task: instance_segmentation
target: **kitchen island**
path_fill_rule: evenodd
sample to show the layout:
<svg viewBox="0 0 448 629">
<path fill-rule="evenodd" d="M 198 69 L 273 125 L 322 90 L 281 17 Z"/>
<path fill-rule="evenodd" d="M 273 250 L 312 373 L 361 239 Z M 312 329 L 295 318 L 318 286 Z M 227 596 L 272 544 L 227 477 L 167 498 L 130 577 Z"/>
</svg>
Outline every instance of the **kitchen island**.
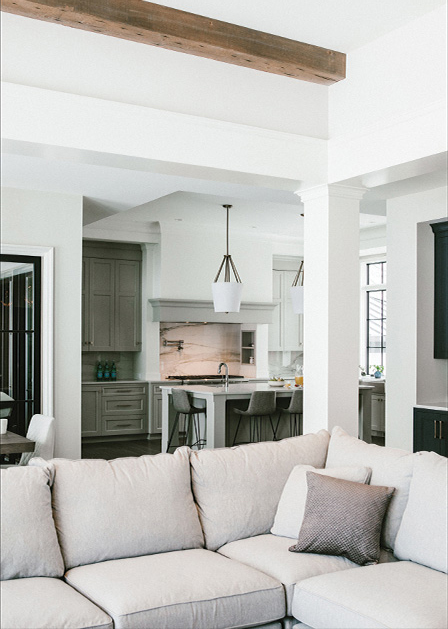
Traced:
<svg viewBox="0 0 448 629">
<path fill-rule="evenodd" d="M 257 383 L 247 382 L 243 383 L 230 384 L 227 390 L 222 384 L 202 385 L 186 385 L 179 387 L 189 393 L 194 407 L 206 408 L 206 430 L 207 448 L 223 447 L 231 444 L 233 436 L 232 428 L 235 418 L 232 407 L 246 408 L 251 395 L 255 391 L 275 391 L 279 405 L 287 407 L 294 388 L 278 387 L 271 387 L 266 383 Z M 366 441 L 370 442 L 371 409 L 371 395 L 373 387 L 362 384 L 359 388 L 359 415 L 360 419 L 359 436 Z M 162 393 L 162 452 L 166 452 L 170 431 L 172 427 L 175 414 L 171 402 L 171 393 L 173 386 L 160 386 Z M 285 436 L 286 423 L 289 427 L 289 418 L 285 415 L 283 425 L 278 426 L 280 439 Z M 266 425 L 265 440 L 272 440 L 272 432 Z"/>
</svg>

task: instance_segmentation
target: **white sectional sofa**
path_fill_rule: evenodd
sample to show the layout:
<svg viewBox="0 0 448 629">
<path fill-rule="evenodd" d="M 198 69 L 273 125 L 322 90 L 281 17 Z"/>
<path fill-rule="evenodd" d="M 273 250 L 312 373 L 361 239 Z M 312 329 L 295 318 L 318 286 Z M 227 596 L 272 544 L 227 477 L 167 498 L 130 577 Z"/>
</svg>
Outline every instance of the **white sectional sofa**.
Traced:
<svg viewBox="0 0 448 629">
<path fill-rule="evenodd" d="M 191 451 L 184 447 L 171 454 L 112 460 L 33 460 L 31 466 L 1 470 L 2 512 L 1 547 L 1 629 L 214 629 L 256 627 L 269 629 L 342 628 L 445 629 L 447 625 L 447 460 L 432 453 L 417 454 L 365 444 L 336 428 L 331 436 L 325 431 L 284 440 L 215 450 Z M 381 559 L 377 565 L 360 566 L 343 556 L 288 551 L 298 539 L 279 535 L 280 498 L 285 512 L 286 480 L 291 494 L 291 474 L 301 464 L 326 469 L 325 475 L 337 475 L 337 468 L 368 467 L 371 485 L 395 488 L 383 522 Z"/>
</svg>

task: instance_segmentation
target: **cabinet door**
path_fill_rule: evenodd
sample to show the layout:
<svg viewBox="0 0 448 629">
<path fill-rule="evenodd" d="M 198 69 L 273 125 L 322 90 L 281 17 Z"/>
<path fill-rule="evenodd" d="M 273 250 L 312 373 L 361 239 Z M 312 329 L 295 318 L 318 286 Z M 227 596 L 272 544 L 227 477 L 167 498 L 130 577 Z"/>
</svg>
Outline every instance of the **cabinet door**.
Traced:
<svg viewBox="0 0 448 629">
<path fill-rule="evenodd" d="M 371 427 L 372 431 L 379 432 L 384 432 L 385 428 L 385 399 L 384 395 L 372 394 L 371 421 Z"/>
<path fill-rule="evenodd" d="M 269 324 L 268 339 L 268 347 L 269 351 L 280 351 L 283 349 L 282 344 L 283 340 L 282 335 L 283 304 L 282 303 L 282 271 L 273 271 L 273 302 L 277 304 L 273 312 L 273 323 Z"/>
<path fill-rule="evenodd" d="M 100 387 L 87 387 L 82 389 L 82 437 L 98 436 L 102 436 L 101 423 L 101 391 Z"/>
<path fill-rule="evenodd" d="M 151 426 L 151 433 L 162 433 L 162 393 L 156 393 L 153 397 L 152 411 Z"/>
<path fill-rule="evenodd" d="M 115 266 L 115 351 L 139 351 L 141 348 L 141 319 L 140 262 L 136 261 L 116 260 Z"/>
<path fill-rule="evenodd" d="M 293 312 L 292 303 L 289 290 L 296 275 L 296 272 L 292 271 L 283 271 L 283 297 L 282 302 L 284 306 L 283 311 L 283 341 L 282 346 L 284 351 L 297 351 L 302 349 L 303 342 L 301 336 L 303 315 L 298 315 Z"/>
<path fill-rule="evenodd" d="M 448 456 L 448 413 L 440 413 L 436 411 L 421 409 L 414 409 L 414 452 L 421 451 L 432 451 L 444 456 Z"/>
<path fill-rule="evenodd" d="M 435 246 L 434 269 L 435 273 L 434 284 L 434 358 L 439 359 L 444 359 L 448 358 L 448 222 L 431 225 L 435 233 Z"/>
<path fill-rule="evenodd" d="M 89 347 L 91 351 L 111 351 L 115 349 L 114 340 L 115 303 L 114 296 L 115 260 L 90 258 L 89 287 Z"/>
<path fill-rule="evenodd" d="M 90 260 L 87 258 L 83 258 L 82 263 L 82 351 L 89 351 L 89 309 L 90 305 L 89 292 L 89 282 Z"/>
</svg>

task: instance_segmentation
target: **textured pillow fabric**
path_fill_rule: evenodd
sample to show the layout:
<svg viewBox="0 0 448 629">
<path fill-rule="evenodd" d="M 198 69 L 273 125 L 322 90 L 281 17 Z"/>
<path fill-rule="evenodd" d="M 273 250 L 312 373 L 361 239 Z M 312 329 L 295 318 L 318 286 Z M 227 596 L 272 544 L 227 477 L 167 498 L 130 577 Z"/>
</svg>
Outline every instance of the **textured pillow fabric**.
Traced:
<svg viewBox="0 0 448 629">
<path fill-rule="evenodd" d="M 297 544 L 288 549 L 293 552 L 304 552 L 342 556 L 360 565 L 377 564 L 380 556 L 380 538 L 382 522 L 394 489 L 389 487 L 371 486 L 321 475 L 311 472 L 306 472 L 308 491 L 304 517 Z"/>
<path fill-rule="evenodd" d="M 382 546 L 389 549 L 393 550 L 395 540 L 408 499 L 410 483 L 412 477 L 415 455 L 404 450 L 368 444 L 356 438 L 349 435 L 340 427 L 335 427 L 332 432 L 329 447 L 326 468 L 351 465 L 364 465 L 373 469 L 369 485 L 376 485 L 394 487 L 395 491 L 390 503 L 384 520 L 382 534 Z"/>
<path fill-rule="evenodd" d="M 53 490 L 53 512 L 60 544 L 67 570 L 76 566 L 114 559 L 203 547 L 203 536 L 191 489 L 189 458 L 189 448 L 182 447 L 173 454 L 162 454 L 112 460 L 76 460 L 54 459 L 55 475 Z"/>
<path fill-rule="evenodd" d="M 368 483 L 371 475 L 371 469 L 361 466 L 352 466 L 324 469 L 317 469 L 307 465 L 298 465 L 292 470 L 283 490 L 278 506 L 273 527 L 271 529 L 272 534 L 285 537 L 297 538 L 302 524 L 304 514 L 308 488 L 306 478 L 306 472 L 311 471 L 315 473 L 360 483 Z"/>
<path fill-rule="evenodd" d="M 413 479 L 411 483 L 409 499 L 395 543 L 395 555 L 401 560 L 409 560 L 446 573 L 448 572 L 448 551 L 447 547 L 448 531 L 448 459 L 432 452 L 419 452 L 416 456 Z"/>
<path fill-rule="evenodd" d="M 0 500 L 2 520 L 0 531 L 0 566 L 1 580 L 6 580 L 29 577 L 62 577 L 64 573 L 64 566 L 52 514 L 50 485 L 51 476 L 48 470 L 38 468 L 17 466 L 0 470 L 0 481 L 1 493 Z"/>
<path fill-rule="evenodd" d="M 324 467 L 330 433 L 323 429 L 317 433 L 290 438 L 275 442 L 265 442 L 220 449 L 206 449 L 199 451 L 191 451 L 192 482 L 193 490 L 199 511 L 207 548 L 211 550 L 216 550 L 225 544 L 240 539 L 268 533 L 273 524 L 278 502 L 285 483 L 293 467 L 298 464 L 309 464 L 316 467 Z"/>
</svg>

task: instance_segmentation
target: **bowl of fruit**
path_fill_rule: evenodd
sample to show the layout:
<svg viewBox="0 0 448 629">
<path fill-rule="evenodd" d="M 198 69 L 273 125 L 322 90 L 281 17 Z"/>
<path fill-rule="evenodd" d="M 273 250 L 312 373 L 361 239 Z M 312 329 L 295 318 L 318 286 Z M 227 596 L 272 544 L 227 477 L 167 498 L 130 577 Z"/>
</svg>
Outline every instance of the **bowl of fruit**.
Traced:
<svg viewBox="0 0 448 629">
<path fill-rule="evenodd" d="M 285 381 L 283 378 L 277 377 L 272 377 L 274 378 L 270 378 L 268 384 L 272 387 L 282 387 L 285 385 Z"/>
</svg>

